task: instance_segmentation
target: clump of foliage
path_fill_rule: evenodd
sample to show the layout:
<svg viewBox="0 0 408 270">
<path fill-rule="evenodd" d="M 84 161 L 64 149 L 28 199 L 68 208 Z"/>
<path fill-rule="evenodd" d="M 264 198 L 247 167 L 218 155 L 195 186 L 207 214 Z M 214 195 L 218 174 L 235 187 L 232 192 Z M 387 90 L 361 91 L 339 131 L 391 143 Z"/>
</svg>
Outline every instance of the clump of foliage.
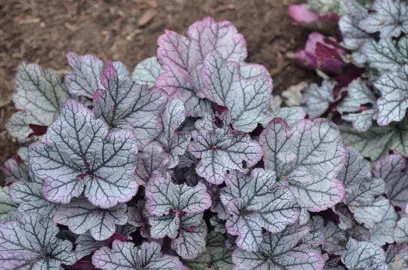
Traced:
<svg viewBox="0 0 408 270">
<path fill-rule="evenodd" d="M 69 71 L 63 79 L 52 69 L 44 70 L 36 64 L 21 64 L 16 76 L 16 92 L 13 98 L 18 112 L 12 116 L 7 125 L 9 132 L 21 141 L 22 146 L 18 153 L 3 165 L 7 184 L 0 192 L 0 263 L 6 269 L 299 269 L 386 269 L 390 265 L 406 267 L 407 249 L 407 219 L 402 213 L 408 203 L 405 182 L 405 157 L 397 154 L 378 159 L 372 166 L 354 147 L 345 147 L 339 127 L 331 121 L 323 118 L 307 119 L 305 110 L 300 107 L 272 108 L 272 80 L 265 67 L 245 62 L 247 53 L 245 40 L 231 23 L 207 18 L 190 26 L 186 36 L 168 30 L 158 39 L 158 55 L 138 64 L 132 74 L 119 62 L 104 62 L 92 55 L 79 56 L 73 53 L 68 54 Z M 328 106 L 341 100 L 334 96 Z"/>
<path fill-rule="evenodd" d="M 312 21 L 321 23 L 313 26 L 316 31 L 310 35 L 305 49 L 297 53 L 297 59 L 299 63 L 316 70 L 323 79 L 321 84 L 313 83 L 302 90 L 303 106 L 309 118 L 325 117 L 336 123 L 340 128 L 347 151 L 346 173 L 339 175 L 345 187 L 346 194 L 342 202 L 333 208 L 338 220 L 331 224 L 329 243 L 323 244 L 323 248 L 330 254 L 340 255 L 341 259 L 330 259 L 330 267 L 340 267 L 350 269 L 408 269 L 408 229 L 405 225 L 408 199 L 408 186 L 406 182 L 406 164 L 408 135 L 407 131 L 408 119 L 406 115 L 408 88 L 408 58 L 407 53 L 408 27 L 408 7 L 405 1 L 391 0 L 357 1 L 358 0 L 338 1 L 336 7 L 332 1 L 319 1 L 321 5 L 314 5 L 316 1 L 310 0 L 308 4 L 291 7 L 291 16 L 300 24 L 312 24 L 305 20 L 315 14 Z M 322 17 L 338 17 L 338 29 L 327 33 Z"/>
</svg>

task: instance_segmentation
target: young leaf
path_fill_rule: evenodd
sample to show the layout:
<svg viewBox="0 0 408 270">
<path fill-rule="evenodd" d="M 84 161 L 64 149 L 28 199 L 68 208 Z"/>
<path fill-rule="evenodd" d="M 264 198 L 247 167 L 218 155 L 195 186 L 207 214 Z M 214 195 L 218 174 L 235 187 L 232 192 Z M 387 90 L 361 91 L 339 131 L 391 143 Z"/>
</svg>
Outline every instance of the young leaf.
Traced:
<svg viewBox="0 0 408 270">
<path fill-rule="evenodd" d="M 156 81 L 159 76 L 163 71 L 156 57 L 150 57 L 137 64 L 133 72 L 132 76 L 132 80 L 139 84 L 147 84 L 150 88 L 154 86 Z"/>
<path fill-rule="evenodd" d="M 159 143 L 155 142 L 151 142 L 143 148 L 143 152 L 138 155 L 137 166 L 135 173 L 139 185 L 144 185 L 154 176 L 163 176 L 163 177 L 167 176 L 167 172 L 168 164 L 170 159 L 168 155 L 164 150 Z"/>
<path fill-rule="evenodd" d="M 207 234 L 207 241 L 206 246 L 207 250 L 198 257 L 193 260 L 183 260 L 184 264 L 193 269 L 201 270 L 220 269 L 232 269 L 232 260 L 231 256 L 232 254 L 232 250 L 226 247 L 225 239 L 222 234 L 214 232 Z"/>
<path fill-rule="evenodd" d="M 180 261 L 177 257 L 163 254 L 161 252 L 161 246 L 159 243 L 151 242 L 145 242 L 139 247 L 135 247 L 133 243 L 129 242 L 123 242 L 115 240 L 112 245 L 112 250 L 107 247 L 103 247 L 96 251 L 92 257 L 92 261 L 95 266 L 100 269 L 109 270 L 121 269 L 125 270 L 140 269 L 163 270 L 175 270 L 173 269 L 188 270 Z"/>
<path fill-rule="evenodd" d="M 15 107 L 23 112 L 18 112 L 7 122 L 7 128 L 11 135 L 16 137 L 21 141 L 25 140 L 31 131 L 28 125 L 31 124 L 46 126 L 50 125 L 54 119 L 60 112 L 62 104 L 68 99 L 68 94 L 62 82 L 60 77 L 55 70 L 51 69 L 43 70 L 38 64 L 21 64 L 18 69 L 15 79 L 17 92 L 13 96 Z"/>
<path fill-rule="evenodd" d="M 66 240 L 56 239 L 59 229 L 48 217 L 42 217 L 35 215 L 25 215 L 20 221 L 13 221 L 4 223 L 0 223 L 0 261 L 5 269 L 61 269 L 61 264 L 70 265 L 76 263 L 76 256 L 72 251 L 72 243 Z"/>
<path fill-rule="evenodd" d="M 384 126 L 389 124 L 394 121 L 400 121 L 404 118 L 406 109 L 408 108 L 408 101 L 406 100 L 408 97 L 408 66 L 404 66 L 400 71 L 385 73 L 383 73 L 380 77 L 373 85 L 380 91 L 381 95 L 377 102 L 379 111 L 377 120 L 379 125 Z"/>
<path fill-rule="evenodd" d="M 264 159 L 266 168 L 274 170 L 277 174 L 278 180 L 287 182 L 292 192 L 300 205 L 310 211 L 321 211 L 330 207 L 341 201 L 344 195 L 344 188 L 340 181 L 336 178 L 338 174 L 343 168 L 346 154 L 338 128 L 333 124 L 323 119 L 311 120 L 302 120 L 290 128 L 282 119 L 274 119 L 262 133 L 260 138 L 260 142 L 265 152 Z"/>
<path fill-rule="evenodd" d="M 191 136 L 182 132 L 176 131 L 185 120 L 185 109 L 182 100 L 171 100 L 166 106 L 162 116 L 163 127 L 163 131 L 158 138 L 158 141 L 163 145 L 164 149 L 170 156 L 168 167 L 173 168 L 177 165 L 179 160 L 179 156 L 184 154 L 190 141 Z"/>
<path fill-rule="evenodd" d="M 408 202 L 408 175 L 406 172 L 406 160 L 403 156 L 399 155 L 390 155 L 386 157 L 381 159 L 374 163 L 374 172 L 376 176 L 384 180 L 386 188 L 385 192 L 387 196 L 391 203 L 405 209 Z"/>
<path fill-rule="evenodd" d="M 0 190 L 0 221 L 6 218 L 8 213 L 17 209 L 17 205 L 11 200 L 9 193 L 9 188 L 7 187 L 1 187 Z"/>
<path fill-rule="evenodd" d="M 384 252 L 380 247 L 373 244 L 369 242 L 363 241 L 358 241 L 351 238 L 348 242 L 346 247 L 346 251 L 342 254 L 341 258 L 343 263 L 350 269 L 369 269 L 388 270 L 387 266 L 385 262 L 385 256 Z"/>
<path fill-rule="evenodd" d="M 257 251 L 262 243 L 262 229 L 274 233 L 282 231 L 287 225 L 292 224 L 298 219 L 300 212 L 300 208 L 297 204 L 295 199 L 290 191 L 287 187 L 277 185 L 275 181 L 276 176 L 275 173 L 258 168 L 252 171 L 250 175 L 246 175 L 240 172 L 232 171 L 225 179 L 226 187 L 222 189 L 220 197 L 223 204 L 226 208 L 228 216 L 226 227 L 229 234 L 234 235 L 238 235 L 237 242 L 238 247 L 247 251 Z"/>
<path fill-rule="evenodd" d="M 245 132 L 249 132 L 255 129 L 258 123 L 267 123 L 271 118 L 269 114 L 269 101 L 272 90 L 272 81 L 268 72 L 247 79 L 242 77 L 239 64 L 235 62 L 228 62 L 221 56 L 219 52 L 215 51 L 207 55 L 204 62 L 203 75 L 204 79 L 204 92 L 207 98 L 219 105 L 226 107 L 231 111 L 232 121 L 231 123 L 235 129 Z"/>
<path fill-rule="evenodd" d="M 376 99 L 374 95 L 366 85 L 361 79 L 356 79 L 350 83 L 348 87 L 348 94 L 338 106 L 337 109 L 342 115 L 342 119 L 352 122 L 353 128 L 360 132 L 365 132 L 372 126 L 372 122 L 376 115 L 377 111 Z M 365 107 L 370 106 L 367 108 Z"/>
<path fill-rule="evenodd" d="M 135 168 L 137 148 L 136 138 L 131 131 L 120 131 L 109 133 L 109 129 L 103 120 L 96 119 L 92 112 L 76 101 L 68 101 L 63 107 L 62 114 L 49 128 L 42 142 L 37 143 L 29 146 L 30 168 L 34 176 L 44 180 L 43 192 L 46 199 L 52 202 L 66 204 L 70 202 L 72 198 L 80 196 L 83 192 L 91 203 L 102 208 L 110 208 L 121 202 L 127 202 L 136 194 L 138 186 L 131 173 Z"/>
<path fill-rule="evenodd" d="M 307 114 L 312 118 L 316 118 L 322 115 L 328 108 L 330 103 L 336 101 L 333 95 L 333 89 L 336 83 L 326 80 L 324 80 L 321 86 L 313 83 L 307 87 L 303 90 L 303 95 L 305 102 L 305 109 Z"/>
<path fill-rule="evenodd" d="M 54 222 L 67 226 L 73 232 L 77 234 L 82 234 L 89 230 L 90 233 L 94 239 L 100 241 L 105 240 L 112 236 L 115 231 L 116 225 L 126 225 L 128 218 L 126 214 L 127 207 L 123 204 L 116 205 L 114 208 L 106 209 L 101 209 L 94 206 L 85 199 L 80 198 L 73 201 L 68 205 L 59 205 L 54 217 Z"/>
<path fill-rule="evenodd" d="M 305 246 L 301 248 L 296 246 L 301 239 L 309 232 L 309 228 L 306 226 L 299 226 L 293 225 L 288 227 L 280 233 L 276 234 L 269 233 L 267 232 L 263 234 L 263 241 L 259 252 L 248 252 L 238 248 L 233 252 L 232 259 L 234 265 L 234 269 L 240 270 L 259 269 L 277 269 L 281 268 L 286 269 L 317 269 L 322 270 L 324 265 L 324 259 L 319 252 L 310 248 Z"/>
<path fill-rule="evenodd" d="M 100 78 L 100 82 L 103 88 L 97 89 L 93 96 L 94 112 L 96 117 L 104 119 L 107 124 L 111 127 L 119 129 L 134 129 L 140 147 L 144 146 L 158 136 L 162 130 L 162 126 L 159 114 L 162 112 L 166 101 L 166 97 L 164 93 L 157 89 L 149 90 L 147 85 L 140 85 L 131 81 L 130 77 L 120 78 L 118 73 L 112 63 L 108 62 L 102 72 Z"/>
<path fill-rule="evenodd" d="M 402 33 L 408 33 L 408 9 L 407 5 L 404 1 L 396 0 L 376 0 L 373 5 L 372 10 L 376 11 L 373 13 L 369 13 L 367 17 L 359 23 L 359 26 L 367 32 L 370 33 L 380 32 L 381 38 L 385 38 L 398 37 Z"/>
<path fill-rule="evenodd" d="M 261 146 L 255 141 L 251 139 L 249 135 L 230 131 L 227 125 L 228 121 L 225 116 L 223 121 L 224 127 L 219 127 L 214 123 L 215 119 L 210 115 L 206 115 L 203 119 L 196 121 L 196 130 L 191 133 L 193 140 L 189 146 L 189 152 L 197 158 L 201 159 L 197 165 L 196 169 L 197 175 L 204 177 L 208 182 L 219 185 L 223 182 L 227 174 L 227 170 L 234 170 L 243 171 L 247 168 L 254 166 L 262 157 L 263 152 Z"/>
</svg>

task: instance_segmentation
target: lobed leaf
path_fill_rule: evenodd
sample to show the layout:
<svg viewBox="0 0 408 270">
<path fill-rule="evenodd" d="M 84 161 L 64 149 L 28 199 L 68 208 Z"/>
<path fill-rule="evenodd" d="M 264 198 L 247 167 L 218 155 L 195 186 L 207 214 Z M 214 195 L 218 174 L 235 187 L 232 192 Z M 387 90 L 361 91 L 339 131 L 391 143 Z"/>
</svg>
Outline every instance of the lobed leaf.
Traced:
<svg viewBox="0 0 408 270">
<path fill-rule="evenodd" d="M 335 87 L 336 83 L 326 80 L 325 79 L 320 87 L 316 84 L 312 84 L 307 87 L 303 90 L 303 96 L 305 103 L 305 109 L 310 118 L 316 118 L 322 115 L 328 108 L 330 103 L 336 101 L 333 95 L 333 88 Z"/>
<path fill-rule="evenodd" d="M 122 270 L 140 269 L 163 270 L 171 270 L 176 269 L 187 270 L 187 268 L 181 263 L 177 257 L 163 254 L 161 252 L 161 245 L 154 242 L 145 242 L 139 247 L 135 247 L 133 243 L 129 242 L 123 242 L 115 240 L 112 245 L 112 250 L 107 247 L 103 247 L 96 251 L 92 257 L 92 263 L 100 269 L 109 270 L 124 269 Z"/>
<path fill-rule="evenodd" d="M 59 205 L 53 219 L 57 223 L 67 226 L 73 232 L 77 234 L 83 234 L 88 231 L 95 240 L 100 241 L 105 240 L 112 236 L 115 233 L 116 225 L 125 225 L 128 220 L 128 216 L 126 215 L 127 207 L 123 204 L 116 205 L 115 207 L 108 209 L 101 209 L 93 205 L 86 200 L 81 198 L 73 200 L 69 205 Z"/>
<path fill-rule="evenodd" d="M 0 223 L 0 261 L 5 269 L 15 270 L 20 269 L 63 269 L 60 264 L 71 265 L 76 262 L 76 256 L 72 251 L 72 243 L 66 240 L 56 238 L 59 228 L 47 217 L 43 217 L 35 215 L 24 215 L 20 221 L 15 221 Z"/>
<path fill-rule="evenodd" d="M 343 167 L 346 153 L 338 128 L 333 124 L 325 120 L 320 119 L 314 120 L 302 120 L 290 128 L 282 119 L 274 119 L 262 133 L 260 138 L 260 142 L 265 152 L 264 158 L 265 168 L 274 170 L 277 174 L 278 180 L 286 182 L 300 205 L 310 211 L 321 211 L 330 207 L 341 201 L 344 195 L 344 187 L 336 177 Z"/>
<path fill-rule="evenodd" d="M 150 88 L 154 86 L 156 81 L 160 74 L 164 72 L 159 63 L 156 57 L 150 57 L 137 64 L 133 72 L 132 76 L 132 80 L 139 84 L 147 84 Z"/>
<path fill-rule="evenodd" d="M 222 188 L 220 198 L 226 209 L 228 216 L 226 226 L 228 233 L 232 235 L 238 235 L 237 242 L 238 247 L 247 251 L 257 251 L 262 243 L 262 229 L 274 233 L 284 230 L 287 225 L 295 223 L 298 218 L 300 213 L 300 209 L 294 197 L 287 187 L 277 185 L 275 181 L 275 173 L 258 168 L 255 168 L 249 176 L 233 170 L 225 179 L 226 187 Z"/>
<path fill-rule="evenodd" d="M 249 135 L 235 132 L 231 132 L 226 126 L 228 121 L 224 116 L 224 127 L 219 128 L 213 123 L 217 119 L 213 119 L 210 115 L 206 115 L 205 118 L 201 119 L 196 122 L 196 130 L 191 133 L 193 140 L 189 146 L 189 152 L 197 158 L 201 159 L 197 165 L 196 170 L 197 174 L 203 177 L 209 182 L 215 184 L 221 184 L 225 179 L 228 170 L 235 170 L 242 171 L 255 165 L 261 158 L 263 153 L 260 145 L 255 141 L 251 139 Z"/>
<path fill-rule="evenodd" d="M 351 238 L 350 239 L 347 244 L 346 251 L 342 255 L 341 259 L 344 264 L 350 269 L 373 269 L 384 270 L 388 269 L 385 260 L 385 253 L 380 247 L 369 242 L 363 241 L 358 241 Z"/>
<path fill-rule="evenodd" d="M 41 142 L 29 146 L 30 168 L 34 176 L 44 181 L 43 192 L 45 198 L 51 202 L 67 204 L 75 197 L 79 197 L 83 193 L 93 205 L 105 208 L 110 208 L 120 203 L 129 201 L 136 193 L 138 186 L 131 173 L 135 168 L 137 148 L 135 135 L 129 131 L 120 131 L 108 133 L 108 127 L 102 120 L 96 119 L 92 112 L 76 101 L 70 101 L 64 104 L 61 116 L 49 127 L 47 133 Z"/>
</svg>

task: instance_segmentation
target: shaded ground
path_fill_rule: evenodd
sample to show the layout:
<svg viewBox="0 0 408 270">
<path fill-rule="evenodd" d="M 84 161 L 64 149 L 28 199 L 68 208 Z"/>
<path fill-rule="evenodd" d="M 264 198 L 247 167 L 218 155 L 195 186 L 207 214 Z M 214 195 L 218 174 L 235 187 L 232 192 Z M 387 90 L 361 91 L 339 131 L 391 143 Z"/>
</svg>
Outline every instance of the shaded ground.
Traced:
<svg viewBox="0 0 408 270">
<path fill-rule="evenodd" d="M 190 24 L 207 16 L 211 16 L 218 20 L 230 20 L 246 38 L 249 54 L 248 61 L 262 64 L 268 68 L 274 81 L 274 93 L 279 92 L 291 85 L 311 77 L 313 73 L 298 68 L 288 56 L 304 46 L 308 31 L 299 27 L 294 27 L 287 11 L 288 5 L 303 1 L 300 0 L 155 0 L 49 0 L 0 0 L 0 164 L 15 151 L 16 145 L 6 134 L 3 121 L 14 111 L 11 99 L 12 81 L 16 68 L 21 61 L 36 62 L 45 67 L 56 68 L 62 75 L 67 71 L 66 53 L 72 51 L 78 54 L 93 53 L 105 60 L 122 60 L 130 70 L 140 61 L 156 54 L 156 39 L 167 28 L 184 34 Z"/>
</svg>

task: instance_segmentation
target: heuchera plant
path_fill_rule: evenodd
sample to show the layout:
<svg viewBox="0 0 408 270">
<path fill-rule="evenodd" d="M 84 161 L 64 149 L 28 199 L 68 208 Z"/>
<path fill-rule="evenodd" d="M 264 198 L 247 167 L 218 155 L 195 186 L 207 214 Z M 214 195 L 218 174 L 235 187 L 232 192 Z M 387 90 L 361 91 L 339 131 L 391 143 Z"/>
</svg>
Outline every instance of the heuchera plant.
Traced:
<svg viewBox="0 0 408 270">
<path fill-rule="evenodd" d="M 190 26 L 187 37 L 167 30 L 159 39 L 158 55 L 139 63 L 131 74 L 121 62 L 104 62 L 92 55 L 79 56 L 73 53 L 68 54 L 69 71 L 62 80 L 53 69 L 44 70 L 36 64 L 21 64 L 16 75 L 16 92 L 13 98 L 18 111 L 7 123 L 8 132 L 20 140 L 22 147 L 3 167 L 7 185 L 0 190 L 0 262 L 2 269 L 312 269 L 386 269 L 390 267 L 407 267 L 408 247 L 408 221 L 403 212 L 407 207 L 406 162 L 404 155 L 395 154 L 376 160 L 372 166 L 356 148 L 344 146 L 339 127 L 329 120 L 317 117 L 342 98 L 329 96 L 317 87 L 310 94 L 317 104 L 306 107 L 309 117 L 301 106 L 271 109 L 272 80 L 265 67 L 245 62 L 247 54 L 245 41 L 232 24 L 207 18 Z M 376 96 L 367 94 L 367 99 L 376 100 Z M 325 97 L 329 101 L 321 102 L 319 96 Z M 349 51 L 341 48 L 341 54 Z M 331 88 L 329 81 L 324 87 Z"/>
<path fill-rule="evenodd" d="M 392 0 L 359 1 L 355 0 L 338 1 L 339 6 L 335 7 L 332 1 L 322 1 L 320 6 L 314 5 L 316 0 L 310 0 L 308 5 L 290 7 L 292 17 L 300 24 L 315 13 L 315 20 L 333 13 L 339 16 L 338 27 L 339 31 L 334 31 L 328 36 L 318 33 L 311 34 L 304 50 L 297 52 L 298 61 L 315 70 L 324 78 L 321 84 L 313 83 L 302 90 L 305 111 L 310 119 L 326 117 L 339 125 L 346 148 L 346 166 L 337 177 L 344 185 L 345 195 L 341 202 L 332 208 L 335 221 L 329 221 L 324 229 L 325 241 L 321 246 L 329 255 L 326 262 L 326 269 L 408 269 L 408 232 L 407 219 L 408 187 L 406 167 L 408 151 L 407 145 L 408 135 L 407 131 L 408 119 L 406 115 L 408 90 L 408 35 L 408 7 L 406 1 Z M 332 58 L 321 58 L 322 53 L 330 47 Z M 316 226 L 323 227 L 322 223 L 312 218 Z M 293 15 L 293 10 L 299 11 Z"/>
</svg>

